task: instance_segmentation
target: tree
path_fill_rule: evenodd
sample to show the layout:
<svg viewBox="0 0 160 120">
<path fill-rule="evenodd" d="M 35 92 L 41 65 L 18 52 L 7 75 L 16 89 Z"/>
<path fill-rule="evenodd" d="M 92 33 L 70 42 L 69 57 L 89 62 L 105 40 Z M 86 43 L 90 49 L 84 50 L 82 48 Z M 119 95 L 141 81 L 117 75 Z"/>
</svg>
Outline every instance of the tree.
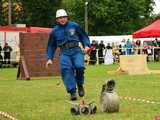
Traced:
<svg viewBox="0 0 160 120">
<path fill-rule="evenodd" d="M 158 19 L 160 19 L 160 13 L 156 14 L 153 14 L 152 17 L 153 22 L 154 21 Z"/>
<path fill-rule="evenodd" d="M 23 11 L 22 4 L 20 0 L 16 0 L 14 1 L 12 0 L 12 24 L 16 24 L 23 23 L 24 19 L 23 13 L 24 15 Z"/>
<path fill-rule="evenodd" d="M 53 26 L 53 22 L 55 18 L 55 12 L 58 7 L 60 7 L 61 1 L 62 0 L 21 0 L 23 10 L 24 14 L 24 19 L 25 17 L 24 22 L 29 26 L 38 26 L 51 27 L 52 24 Z"/>
<path fill-rule="evenodd" d="M 91 13 L 92 16 L 96 16 L 95 19 L 97 21 L 95 26 L 101 26 L 100 29 L 96 29 L 98 28 L 93 26 L 94 32 L 95 30 L 97 34 L 98 32 L 99 31 L 103 31 L 99 34 L 105 34 L 109 35 L 116 34 L 131 34 L 134 30 L 139 28 L 145 24 L 146 24 L 145 21 L 147 21 L 153 8 L 152 7 L 152 0 L 111 0 L 103 0 L 103 2 L 97 3 L 100 1 L 96 0 L 93 0 L 97 2 L 96 4 L 92 1 L 90 4 L 92 10 L 94 7 L 94 12 Z M 107 7 L 104 7 L 105 6 Z"/>
<path fill-rule="evenodd" d="M 2 24 L 2 0 L 0 2 L 0 27 Z"/>
<path fill-rule="evenodd" d="M 55 16 L 55 12 L 57 8 L 61 5 L 61 1 L 63 0 L 11 0 L 12 2 L 12 24 L 16 24 L 21 23 L 26 24 L 28 26 L 38 26 L 51 27 L 51 26 L 53 23 Z M 1 17 L 0 20 L 2 25 L 8 25 L 8 0 L 1 0 L 1 8 L 0 13 Z"/>
<path fill-rule="evenodd" d="M 7 2 L 4 0 L 2 0 L 1 3 L 1 8 L 0 12 L 1 18 L 0 19 L 1 25 L 7 25 L 8 23 L 8 2 Z"/>
<path fill-rule="evenodd" d="M 21 21 L 24 22 L 22 21 L 23 15 L 23 11 L 22 6 L 20 0 L 11 0 L 11 12 L 12 24 L 21 23 Z M 9 11 L 8 13 L 9 7 L 9 3 L 8 2 L 10 1 L 6 0 L 2 0 L 1 5 L 1 11 L 0 9 L 1 16 L 1 25 L 8 25 L 8 15 Z"/>
<path fill-rule="evenodd" d="M 62 7 L 67 10 L 68 15 L 69 13 L 69 18 L 72 20 L 74 20 L 80 24 L 84 27 L 84 6 L 85 8 L 84 4 L 84 0 L 63 0 Z"/>
<path fill-rule="evenodd" d="M 88 4 L 89 32 L 90 35 L 110 35 L 129 34 L 143 26 L 150 21 L 151 16 L 150 16 L 153 9 L 153 4 L 154 4 L 153 0 L 105 0 L 88 0 L 89 4 Z M 65 6 L 71 15 L 70 17 L 74 19 L 84 25 L 84 5 L 85 1 L 83 0 L 73 1 L 75 0 L 65 0 L 63 6 Z M 64 4 L 68 3 L 67 4 L 67 5 Z"/>
</svg>

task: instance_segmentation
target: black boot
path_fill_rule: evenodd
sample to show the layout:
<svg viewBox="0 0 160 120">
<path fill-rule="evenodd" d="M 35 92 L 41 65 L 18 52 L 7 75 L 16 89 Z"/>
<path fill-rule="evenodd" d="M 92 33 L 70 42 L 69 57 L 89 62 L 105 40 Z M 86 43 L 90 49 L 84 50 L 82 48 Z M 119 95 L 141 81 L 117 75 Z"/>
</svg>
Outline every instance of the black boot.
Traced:
<svg viewBox="0 0 160 120">
<path fill-rule="evenodd" d="M 77 100 L 77 98 L 76 93 L 71 93 L 70 100 L 73 101 Z"/>
<path fill-rule="evenodd" d="M 81 86 L 78 86 L 78 93 L 80 97 L 83 97 L 85 94 L 84 88 L 81 84 Z"/>
</svg>

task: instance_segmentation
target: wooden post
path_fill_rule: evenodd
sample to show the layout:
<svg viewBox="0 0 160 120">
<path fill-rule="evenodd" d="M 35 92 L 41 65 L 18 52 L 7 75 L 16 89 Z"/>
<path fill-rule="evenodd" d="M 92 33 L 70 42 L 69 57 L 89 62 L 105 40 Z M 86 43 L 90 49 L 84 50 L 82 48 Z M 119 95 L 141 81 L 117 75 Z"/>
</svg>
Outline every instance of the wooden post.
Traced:
<svg viewBox="0 0 160 120">
<path fill-rule="evenodd" d="M 20 80 L 18 79 L 23 80 L 30 80 L 30 76 L 28 70 L 24 56 L 21 56 L 18 69 L 17 74 L 17 79 Z M 24 76 L 23 74 L 24 72 Z M 22 74 L 22 72 L 23 72 L 23 73 Z"/>
</svg>

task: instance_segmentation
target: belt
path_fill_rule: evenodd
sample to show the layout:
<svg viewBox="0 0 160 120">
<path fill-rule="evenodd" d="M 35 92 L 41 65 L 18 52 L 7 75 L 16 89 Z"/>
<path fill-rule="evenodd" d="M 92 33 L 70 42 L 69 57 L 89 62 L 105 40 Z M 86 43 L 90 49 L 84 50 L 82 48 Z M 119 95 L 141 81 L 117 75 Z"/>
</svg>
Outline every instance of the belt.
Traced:
<svg viewBox="0 0 160 120">
<path fill-rule="evenodd" d="M 76 47 L 79 47 L 79 42 L 77 41 L 70 41 L 66 42 L 62 45 L 62 49 L 65 49 L 63 48 L 68 49 Z"/>
</svg>

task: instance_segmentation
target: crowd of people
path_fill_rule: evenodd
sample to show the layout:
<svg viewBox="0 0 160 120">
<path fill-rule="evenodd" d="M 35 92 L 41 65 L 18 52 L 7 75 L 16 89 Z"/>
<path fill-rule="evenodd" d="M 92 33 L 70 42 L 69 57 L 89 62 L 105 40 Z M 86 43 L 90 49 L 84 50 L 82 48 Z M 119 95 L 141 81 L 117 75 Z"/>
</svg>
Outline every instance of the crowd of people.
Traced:
<svg viewBox="0 0 160 120">
<path fill-rule="evenodd" d="M 2 66 L 2 64 L 10 64 L 10 61 L 12 49 L 11 46 L 7 45 L 9 44 L 7 43 L 6 42 L 3 48 L 0 44 L 0 66 Z M 3 52 L 3 56 L 2 54 Z"/>
<path fill-rule="evenodd" d="M 147 56 L 147 60 L 149 61 L 150 57 L 149 59 L 150 55 L 154 61 L 159 61 L 160 59 L 160 43 L 157 38 L 155 40 L 151 41 L 150 45 L 147 44 L 147 41 L 144 41 L 143 43 L 139 40 L 133 41 L 129 39 L 123 39 L 121 43 L 119 44 L 111 43 L 107 43 L 107 45 L 104 44 L 104 41 L 101 41 L 99 44 L 98 41 L 93 40 L 91 44 L 91 48 L 89 54 L 88 60 L 88 64 L 94 65 L 95 64 L 103 64 L 101 63 L 107 64 L 111 64 L 115 62 L 119 62 L 119 56 L 121 55 L 125 55 L 142 54 L 146 54 Z"/>
<path fill-rule="evenodd" d="M 99 41 L 94 40 L 91 42 L 91 46 L 87 56 L 86 57 L 86 62 L 91 65 L 98 64 L 111 64 L 115 62 L 119 62 L 119 56 L 122 55 L 126 55 L 141 54 L 145 54 L 149 56 L 147 58 L 148 62 L 151 58 L 154 61 L 159 61 L 160 59 L 160 40 L 159 42 L 157 38 L 155 40 L 151 41 L 149 45 L 148 46 L 147 41 L 144 41 L 143 44 L 140 40 L 132 41 L 129 39 L 125 40 L 124 38 L 120 44 L 112 43 L 107 43 L 107 45 L 104 44 L 104 41 L 100 41 L 100 43 L 97 42 Z M 11 45 L 10 47 L 6 42 L 3 48 L 0 44 L 0 66 L 2 66 L 2 64 L 9 64 L 11 63 L 10 58 L 11 60 L 11 54 L 12 50 Z"/>
</svg>

